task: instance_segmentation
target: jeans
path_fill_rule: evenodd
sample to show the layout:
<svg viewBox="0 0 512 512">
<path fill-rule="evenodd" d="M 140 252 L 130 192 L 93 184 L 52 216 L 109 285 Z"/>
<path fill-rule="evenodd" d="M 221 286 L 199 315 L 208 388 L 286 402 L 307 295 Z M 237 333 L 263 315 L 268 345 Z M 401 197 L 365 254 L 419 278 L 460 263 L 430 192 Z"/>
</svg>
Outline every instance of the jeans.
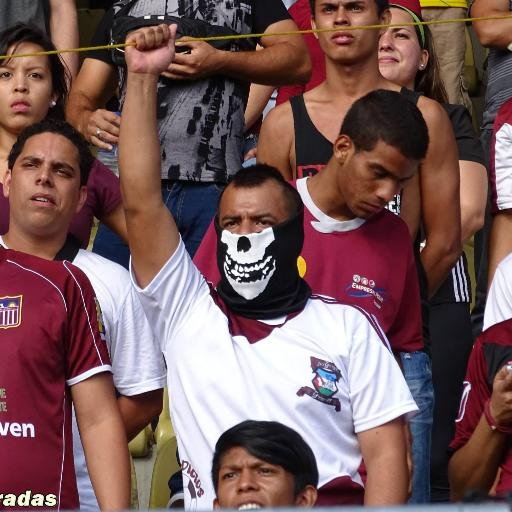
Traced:
<svg viewBox="0 0 512 512">
<path fill-rule="evenodd" d="M 400 357 L 405 378 L 411 393 L 419 409 L 418 413 L 409 422 L 412 441 L 411 452 L 413 466 L 412 485 L 412 492 L 408 503 L 428 503 L 430 498 L 430 460 L 431 438 L 434 398 L 430 358 L 426 353 L 419 351 L 415 352 L 401 352 Z"/>
<path fill-rule="evenodd" d="M 224 187 L 216 183 L 202 183 L 179 181 L 168 182 L 162 181 L 162 196 L 165 204 L 172 214 L 180 232 L 187 251 L 193 257 L 208 227 L 216 212 L 219 197 Z M 128 268 L 129 256 L 129 250 L 127 246 L 117 235 L 104 225 L 100 224 L 93 246 L 93 251 Z"/>
<path fill-rule="evenodd" d="M 218 200 L 225 185 L 214 183 L 203 183 L 180 181 L 162 183 L 162 195 L 164 203 L 171 212 L 181 235 L 187 251 L 192 258 L 197 250 L 209 225 L 217 211 Z"/>
</svg>

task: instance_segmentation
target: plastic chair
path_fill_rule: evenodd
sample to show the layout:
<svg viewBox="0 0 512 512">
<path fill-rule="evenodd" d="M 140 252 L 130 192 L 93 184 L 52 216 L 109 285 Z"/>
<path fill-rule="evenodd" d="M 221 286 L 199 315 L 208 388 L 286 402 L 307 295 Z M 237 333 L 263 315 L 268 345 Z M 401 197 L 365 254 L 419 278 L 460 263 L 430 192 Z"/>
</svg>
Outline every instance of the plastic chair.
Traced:
<svg viewBox="0 0 512 512">
<path fill-rule="evenodd" d="M 168 484 L 169 478 L 180 469 L 176 456 L 177 444 L 175 434 L 162 440 L 157 452 L 152 474 L 151 487 L 150 491 L 149 504 L 149 509 L 159 509 L 166 508 L 170 498 L 170 492 Z"/>
</svg>

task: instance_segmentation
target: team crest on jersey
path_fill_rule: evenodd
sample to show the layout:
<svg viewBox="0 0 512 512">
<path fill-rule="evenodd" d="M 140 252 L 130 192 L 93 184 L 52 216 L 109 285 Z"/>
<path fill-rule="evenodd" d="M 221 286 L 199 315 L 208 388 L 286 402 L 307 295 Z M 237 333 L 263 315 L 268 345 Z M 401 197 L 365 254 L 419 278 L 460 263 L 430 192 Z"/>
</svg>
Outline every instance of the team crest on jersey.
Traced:
<svg viewBox="0 0 512 512">
<path fill-rule="evenodd" d="M 0 297 L 0 329 L 14 328 L 17 327 L 21 324 L 23 295 L 13 296 Z"/>
<path fill-rule="evenodd" d="M 335 411 L 338 412 L 342 409 L 339 399 L 333 397 L 338 391 L 337 383 L 341 377 L 341 372 L 333 363 L 316 358 L 311 356 L 311 367 L 315 375 L 312 381 L 314 389 L 308 386 L 301 387 L 297 392 L 297 396 L 302 396 L 307 395 L 321 402 L 335 407 Z"/>
<path fill-rule="evenodd" d="M 380 310 L 384 301 L 385 289 L 378 287 L 373 279 L 355 273 L 352 278 L 352 282 L 347 286 L 346 293 L 351 296 L 356 298 L 373 297 L 374 305 Z"/>
</svg>

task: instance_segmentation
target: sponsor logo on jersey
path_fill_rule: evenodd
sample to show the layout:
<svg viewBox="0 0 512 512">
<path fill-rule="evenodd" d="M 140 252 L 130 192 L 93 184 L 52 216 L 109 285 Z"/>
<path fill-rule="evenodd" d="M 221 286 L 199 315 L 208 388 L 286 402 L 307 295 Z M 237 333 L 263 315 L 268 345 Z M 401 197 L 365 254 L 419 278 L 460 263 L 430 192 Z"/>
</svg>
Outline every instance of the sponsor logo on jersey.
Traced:
<svg viewBox="0 0 512 512">
<path fill-rule="evenodd" d="M 314 389 L 308 386 L 301 387 L 297 392 L 297 396 L 302 396 L 307 395 L 316 400 L 328 405 L 334 406 L 337 413 L 341 410 L 341 405 L 339 399 L 333 397 L 338 391 L 337 383 L 341 377 L 341 372 L 333 363 L 316 358 L 312 356 L 310 359 L 311 363 L 311 367 L 315 375 L 312 381 Z"/>
<path fill-rule="evenodd" d="M 350 296 L 360 298 L 373 297 L 375 306 L 380 310 L 384 301 L 385 289 L 377 287 L 374 280 L 358 274 L 353 274 L 352 281 L 346 288 L 346 293 Z"/>
<path fill-rule="evenodd" d="M 393 213 L 397 215 L 400 215 L 401 209 L 401 196 L 402 195 L 398 194 L 393 197 L 393 199 L 384 207 Z"/>
<path fill-rule="evenodd" d="M 0 297 L 0 328 L 4 329 L 17 327 L 21 324 L 22 312 L 22 303 L 23 295 L 13 296 Z"/>
<path fill-rule="evenodd" d="M 9 437 L 24 438 L 35 438 L 35 428 L 33 424 L 29 423 L 5 422 L 0 422 L 0 437 Z"/>
</svg>

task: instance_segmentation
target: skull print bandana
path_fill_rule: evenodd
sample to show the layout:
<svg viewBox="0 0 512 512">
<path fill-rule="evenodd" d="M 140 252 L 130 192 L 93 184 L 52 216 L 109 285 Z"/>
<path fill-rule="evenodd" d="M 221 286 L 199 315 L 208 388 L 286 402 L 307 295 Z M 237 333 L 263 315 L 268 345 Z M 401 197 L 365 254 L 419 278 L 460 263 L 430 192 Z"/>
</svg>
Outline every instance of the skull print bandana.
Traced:
<svg viewBox="0 0 512 512">
<path fill-rule="evenodd" d="M 217 260 L 221 278 L 217 288 L 218 293 L 233 312 L 246 317 L 262 319 L 279 317 L 302 309 L 310 296 L 311 291 L 308 285 L 298 274 L 297 259 L 301 251 L 304 237 L 303 228 L 303 212 L 301 211 L 289 220 L 256 233 L 237 235 L 221 229 L 216 218 L 215 225 L 217 236 Z"/>
</svg>

